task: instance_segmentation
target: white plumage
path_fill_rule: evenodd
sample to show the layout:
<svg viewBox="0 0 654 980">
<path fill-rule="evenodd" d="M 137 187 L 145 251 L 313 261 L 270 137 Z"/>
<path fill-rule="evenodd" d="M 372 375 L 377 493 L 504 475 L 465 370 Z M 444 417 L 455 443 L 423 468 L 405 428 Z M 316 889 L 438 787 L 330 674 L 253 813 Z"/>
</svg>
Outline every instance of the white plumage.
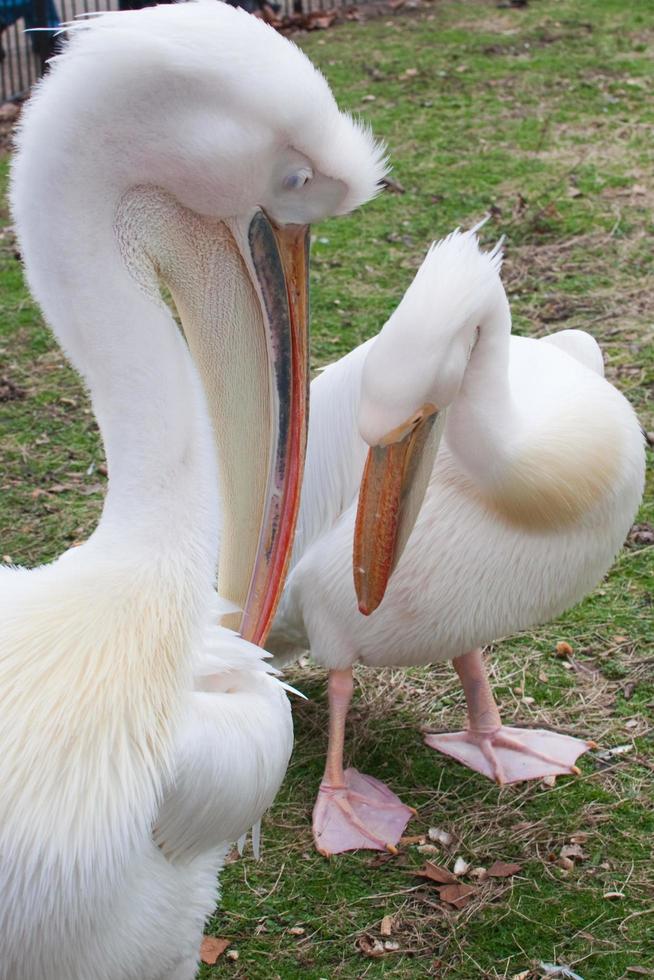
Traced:
<svg viewBox="0 0 654 980">
<path fill-rule="evenodd" d="M 309 647 L 315 659 L 331 671 L 332 751 L 340 736 L 334 715 L 344 716 L 351 691 L 348 669 L 358 661 L 370 666 L 427 664 L 459 657 L 473 722 L 486 712 L 486 734 L 500 725 L 481 666 L 479 648 L 502 636 L 550 619 L 582 599 L 605 574 L 626 536 L 643 492 L 644 442 L 635 414 L 625 398 L 603 378 L 601 353 L 591 336 L 572 329 L 541 340 L 510 337 L 510 313 L 499 275 L 500 255 L 480 252 L 475 235 L 456 233 L 432 248 L 401 303 L 380 334 L 329 367 L 312 383 L 309 446 L 294 561 L 268 647 L 282 657 Z M 369 618 L 359 614 L 352 578 L 352 546 L 358 491 L 368 447 L 359 432 L 374 445 L 425 402 L 448 410 L 443 439 L 417 521 L 379 608 Z M 394 843 L 410 812 L 399 809 L 394 831 L 382 822 L 377 833 L 345 833 L 338 814 L 314 828 L 318 845 L 326 851 Z M 525 778 L 535 773 L 509 752 L 508 759 L 493 758 L 485 741 L 479 770 L 500 778 Z M 345 785 L 336 745 L 321 788 Z M 469 761 L 464 735 L 450 753 Z M 371 827 L 370 806 L 356 813 Z M 550 771 L 570 771 L 570 760 Z"/>
<path fill-rule="evenodd" d="M 272 802 L 291 754 L 292 730 L 286 694 L 259 649 L 217 623 L 233 607 L 214 593 L 220 523 L 216 441 L 220 424 L 245 412 L 250 431 L 265 400 L 254 377 L 249 388 L 223 396 L 213 370 L 222 331 L 249 330 L 250 345 L 263 315 L 238 235 L 259 207 L 279 226 L 348 211 L 374 194 L 385 163 L 368 133 L 339 112 L 325 81 L 298 49 L 254 18 L 213 1 L 102 16 L 82 24 L 25 110 L 12 175 L 12 205 L 30 286 L 67 355 L 87 383 L 106 448 L 110 480 L 100 524 L 88 540 L 51 564 L 31 570 L 0 567 L 0 980 L 189 980 L 195 973 L 203 922 L 216 903 L 216 877 L 229 843 L 243 834 Z M 189 312 L 189 348 L 159 296 L 157 276 L 169 276 Z M 222 477 L 249 464 L 246 451 L 234 445 L 220 456 Z M 273 427 L 266 415 L 262 429 L 267 440 Z"/>
</svg>

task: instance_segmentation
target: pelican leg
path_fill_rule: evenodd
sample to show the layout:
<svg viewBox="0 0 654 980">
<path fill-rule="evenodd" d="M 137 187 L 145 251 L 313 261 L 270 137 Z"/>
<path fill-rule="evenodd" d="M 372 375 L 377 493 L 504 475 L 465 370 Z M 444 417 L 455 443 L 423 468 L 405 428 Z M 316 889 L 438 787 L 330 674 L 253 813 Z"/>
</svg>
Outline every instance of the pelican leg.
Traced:
<svg viewBox="0 0 654 980">
<path fill-rule="evenodd" d="M 424 739 L 427 745 L 450 756 L 469 768 L 501 784 L 566 774 L 579 774 L 580 771 L 574 763 L 581 754 L 593 747 L 593 743 L 547 730 L 503 727 L 497 706 L 491 690 L 484 664 L 481 650 L 477 649 L 453 660 L 463 687 L 468 709 L 468 728 L 465 732 L 427 734 Z"/>
<path fill-rule="evenodd" d="M 343 769 L 343 757 L 345 725 L 353 690 L 352 670 L 330 670 L 328 685 L 329 707 L 329 738 L 325 771 L 313 812 L 313 835 L 317 851 L 327 857 L 336 853 L 359 849 L 387 850 L 392 853 L 397 853 L 396 845 L 408 822 L 416 811 L 406 805 L 381 782 L 352 768 Z"/>
</svg>

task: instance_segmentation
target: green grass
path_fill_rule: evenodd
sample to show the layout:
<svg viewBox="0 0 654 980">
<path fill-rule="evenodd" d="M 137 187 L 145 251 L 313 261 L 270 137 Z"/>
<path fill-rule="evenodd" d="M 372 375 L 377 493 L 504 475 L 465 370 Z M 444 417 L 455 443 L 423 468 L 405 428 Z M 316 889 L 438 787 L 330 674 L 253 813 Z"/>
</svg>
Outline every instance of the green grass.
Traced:
<svg viewBox="0 0 654 980">
<path fill-rule="evenodd" d="M 233 977 L 247 980 L 433 976 L 455 980 L 540 974 L 539 961 L 570 964 L 586 980 L 629 978 L 634 965 L 654 974 L 653 774 L 654 644 L 652 549 L 632 539 L 599 590 L 558 622 L 497 644 L 490 654 L 494 688 L 506 720 L 553 725 L 597 739 L 602 749 L 628 744 L 629 751 L 603 760 L 597 752 L 584 757 L 578 779 L 500 789 L 422 747 L 420 726 L 457 727 L 463 718 L 462 698 L 450 668 L 359 673 L 361 682 L 348 729 L 348 752 L 360 769 L 384 779 L 420 812 L 408 833 L 419 835 L 436 825 L 451 832 L 454 843 L 433 858 L 442 865 L 461 855 L 475 867 L 503 858 L 523 865 L 517 877 L 482 887 L 471 905 L 457 912 L 438 901 L 437 893 L 410 875 L 425 859 L 412 844 L 391 860 L 364 853 L 324 861 L 311 850 L 310 814 L 322 767 L 327 718 L 322 674 L 308 664 L 295 668 L 290 676 L 312 699 L 295 707 L 297 748 L 278 802 L 265 820 L 263 861 L 233 859 L 222 876 L 223 902 L 209 928 L 240 954 L 201 971 L 202 979 Z M 653 431 L 652 390 L 654 375 L 651 298 L 654 293 L 651 60 L 654 49 L 654 4 L 648 0 L 533 0 L 526 9 L 498 9 L 492 0 L 445 0 L 409 12 L 301 37 L 300 43 L 326 74 L 343 106 L 365 116 L 387 144 L 402 194 L 387 193 L 355 215 L 316 227 L 313 251 L 313 355 L 316 366 L 338 356 L 379 329 L 407 286 L 430 240 L 491 213 L 484 240 L 506 235 L 505 275 L 517 332 L 538 335 L 570 325 L 590 330 L 602 344 L 610 377 L 631 399 L 647 431 Z M 3 433 L 0 461 L 0 553 L 27 565 L 52 557 L 90 532 L 102 504 L 102 450 L 87 401 L 44 327 L 25 289 L 9 236 L 0 239 L 0 372 L 25 394 L 0 405 Z M 378 937 L 381 917 L 392 914 L 399 949 L 371 959 L 361 951 L 361 936 Z M 583 833 L 585 859 L 566 872 L 553 861 L 577 833 Z M 570 664 L 553 655 L 557 640 L 566 639 L 575 651 Z M 639 521 L 654 524 L 651 482 Z"/>
</svg>

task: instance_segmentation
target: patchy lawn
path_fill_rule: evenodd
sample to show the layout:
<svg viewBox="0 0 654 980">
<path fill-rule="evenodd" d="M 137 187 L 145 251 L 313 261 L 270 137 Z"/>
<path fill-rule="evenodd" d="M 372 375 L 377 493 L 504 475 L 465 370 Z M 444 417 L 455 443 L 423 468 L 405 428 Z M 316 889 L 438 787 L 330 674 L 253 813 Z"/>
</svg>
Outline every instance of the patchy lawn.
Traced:
<svg viewBox="0 0 654 980">
<path fill-rule="evenodd" d="M 326 861 L 312 851 L 309 817 L 322 770 L 327 718 L 323 674 L 308 663 L 294 668 L 289 679 L 311 697 L 295 705 L 297 747 L 283 791 L 265 822 L 263 861 L 234 858 L 223 875 L 224 900 L 209 930 L 231 942 L 215 967 L 202 967 L 201 978 L 281 978 L 438 977 L 456 979 L 543 976 L 539 962 L 567 964 L 586 980 L 654 976 L 653 770 L 654 640 L 651 528 L 654 516 L 651 492 L 621 557 L 599 590 L 555 624 L 503 641 L 490 651 L 494 687 L 505 719 L 555 727 L 596 739 L 601 749 L 582 757 L 580 778 L 500 789 L 422 746 L 420 726 L 458 727 L 463 717 L 463 699 L 450 667 L 359 673 L 361 684 L 349 721 L 348 746 L 360 769 L 384 779 L 420 813 L 406 831 L 414 837 L 395 858 L 363 852 Z M 343 106 L 365 115 L 388 144 L 400 193 L 386 193 L 359 214 L 316 227 L 313 254 L 313 353 L 316 366 L 338 356 L 379 329 L 405 289 L 432 238 L 492 214 L 483 234 L 488 243 L 506 234 L 505 275 L 518 332 L 540 335 L 567 326 L 586 328 L 603 344 L 609 377 L 630 397 L 647 431 L 654 431 L 652 384 L 654 374 L 652 216 L 654 6 L 650 0 L 532 0 L 527 8 L 498 8 L 493 0 L 444 0 L 395 16 L 302 37 L 300 43 L 326 74 Z M 9 233 L 0 240 L 0 419 L 0 553 L 28 566 L 51 557 L 89 533 L 101 507 L 105 478 L 102 450 L 86 397 L 50 337 L 25 289 Z M 513 877 L 460 880 L 476 885 L 471 901 L 460 910 L 440 900 L 437 885 L 412 874 L 428 859 L 451 870 L 457 857 L 486 870 L 498 859 L 521 865 Z M 430 827 L 452 835 L 449 845 L 428 840 Z M 570 643 L 572 655 L 555 656 L 558 640 Z"/>
</svg>

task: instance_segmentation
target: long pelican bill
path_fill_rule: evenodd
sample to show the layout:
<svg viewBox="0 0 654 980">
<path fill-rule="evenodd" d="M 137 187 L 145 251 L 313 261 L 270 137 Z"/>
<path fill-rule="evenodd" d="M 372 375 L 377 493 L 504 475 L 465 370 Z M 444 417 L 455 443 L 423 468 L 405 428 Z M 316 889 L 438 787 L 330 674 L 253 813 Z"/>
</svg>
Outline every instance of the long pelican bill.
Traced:
<svg viewBox="0 0 654 980">
<path fill-rule="evenodd" d="M 270 628 L 284 584 L 298 514 L 307 435 L 309 384 L 309 292 L 308 260 L 309 250 L 309 225 L 273 226 L 262 212 L 257 212 L 251 222 L 248 236 L 252 259 L 267 319 L 270 366 L 276 421 L 273 434 L 267 492 L 258 546 L 240 628 L 242 636 L 262 646 Z"/>
<path fill-rule="evenodd" d="M 167 206 L 164 258 L 159 264 L 160 275 L 172 294 L 185 336 L 202 381 L 213 428 L 219 472 L 223 518 L 217 591 L 242 611 L 224 621 L 254 643 L 263 645 L 282 590 L 299 506 L 308 419 L 308 259 L 309 239 L 308 226 L 291 225 L 279 228 L 259 208 L 246 216 L 228 219 L 204 218 L 157 194 L 154 202 L 159 216 Z"/>
<path fill-rule="evenodd" d="M 446 413 L 427 403 L 406 422 L 386 435 L 380 443 L 370 448 L 360 488 L 354 536 L 353 569 L 355 588 L 360 612 L 369 616 L 381 603 L 391 575 L 401 556 L 422 505 L 444 427 Z"/>
</svg>

